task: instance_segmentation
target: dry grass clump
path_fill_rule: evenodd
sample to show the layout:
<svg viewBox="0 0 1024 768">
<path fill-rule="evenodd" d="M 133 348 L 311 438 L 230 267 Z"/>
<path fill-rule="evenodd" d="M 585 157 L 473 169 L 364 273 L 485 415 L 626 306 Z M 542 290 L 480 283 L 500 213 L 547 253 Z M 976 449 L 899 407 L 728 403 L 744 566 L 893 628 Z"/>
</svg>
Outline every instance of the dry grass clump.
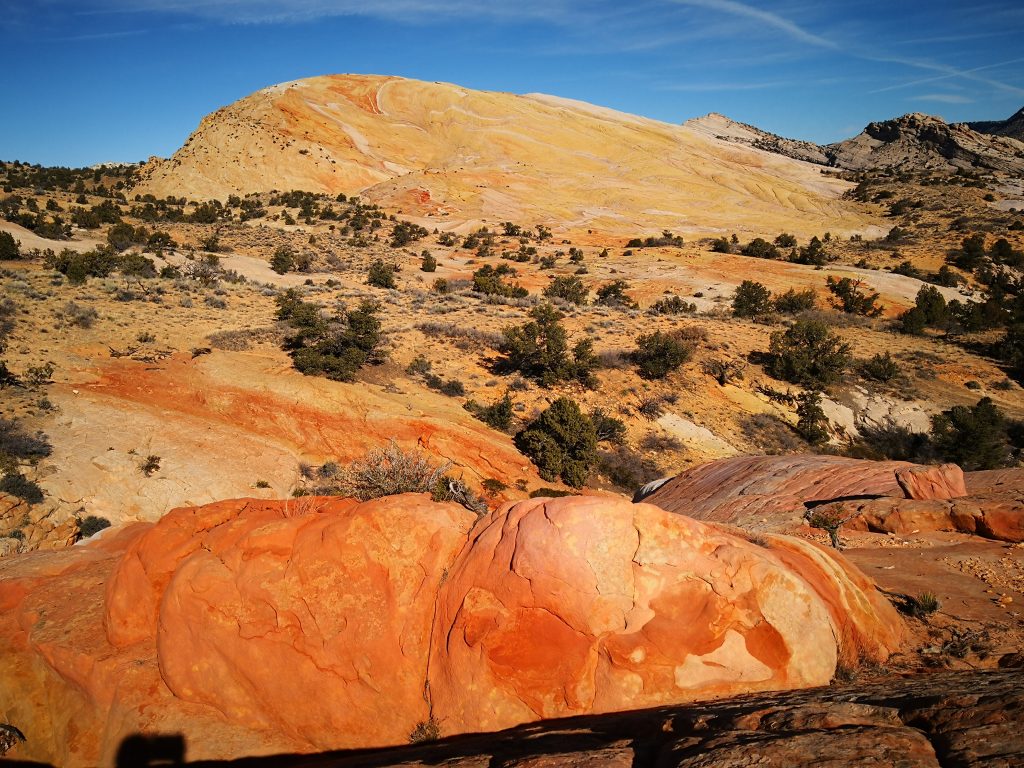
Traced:
<svg viewBox="0 0 1024 768">
<path fill-rule="evenodd" d="M 404 451 L 392 439 L 386 447 L 371 449 L 364 458 L 353 461 L 340 475 L 340 487 L 346 494 L 364 501 L 380 497 L 411 492 L 422 492 L 433 493 L 441 480 L 453 464 L 448 460 L 436 467 L 424 453 L 418 450 Z"/>
</svg>

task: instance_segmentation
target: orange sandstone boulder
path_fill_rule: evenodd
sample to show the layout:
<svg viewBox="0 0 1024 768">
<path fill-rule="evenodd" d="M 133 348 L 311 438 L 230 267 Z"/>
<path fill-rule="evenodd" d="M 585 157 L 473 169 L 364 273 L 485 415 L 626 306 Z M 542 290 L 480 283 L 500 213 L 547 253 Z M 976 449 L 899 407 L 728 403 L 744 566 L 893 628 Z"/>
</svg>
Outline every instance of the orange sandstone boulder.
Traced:
<svg viewBox="0 0 1024 768">
<path fill-rule="evenodd" d="M 285 733 L 318 749 L 400 743 L 429 713 L 424 691 L 434 600 L 442 576 L 464 543 L 475 516 L 455 504 L 434 504 L 426 496 L 409 494 L 361 504 L 351 500 L 306 498 L 284 503 L 248 502 L 241 513 L 227 504 L 174 512 L 132 546 L 114 579 L 108 629 L 118 639 L 139 631 L 118 593 L 137 595 L 144 619 L 150 619 L 153 599 L 159 604 L 156 638 L 160 671 L 165 684 L 181 700 L 210 705 L 238 724 Z M 133 584 L 140 565 L 148 580 Z M 168 534 L 170 549 L 161 547 Z"/>
<path fill-rule="evenodd" d="M 7 756 L 71 766 L 110 764 L 131 734 L 180 734 L 189 760 L 399 744 L 432 718 L 448 733 L 494 728 L 543 717 L 633 708 L 761 690 L 812 686 L 828 682 L 838 665 L 885 657 L 900 641 L 901 622 L 868 581 L 839 556 L 806 542 L 769 535 L 754 543 L 744 533 L 698 522 L 648 505 L 603 498 L 538 499 L 506 506 L 480 521 L 458 505 L 433 503 L 424 495 L 408 494 L 361 503 L 344 499 L 238 500 L 173 511 L 156 524 L 136 524 L 65 552 L 38 552 L 0 560 L 0 718 L 27 736 Z"/>
<path fill-rule="evenodd" d="M 641 707 L 755 691 L 823 685 L 832 678 L 840 658 L 854 664 L 859 657 L 883 659 L 900 643 L 903 625 L 890 604 L 874 595 L 874 586 L 839 557 L 809 543 L 774 536 L 761 547 L 743 535 L 666 512 L 650 505 L 594 497 L 528 500 L 500 509 L 476 528 L 472 542 L 459 557 L 440 593 L 431 659 L 431 687 L 435 715 L 445 733 L 498 729 L 529 720 Z"/>
</svg>

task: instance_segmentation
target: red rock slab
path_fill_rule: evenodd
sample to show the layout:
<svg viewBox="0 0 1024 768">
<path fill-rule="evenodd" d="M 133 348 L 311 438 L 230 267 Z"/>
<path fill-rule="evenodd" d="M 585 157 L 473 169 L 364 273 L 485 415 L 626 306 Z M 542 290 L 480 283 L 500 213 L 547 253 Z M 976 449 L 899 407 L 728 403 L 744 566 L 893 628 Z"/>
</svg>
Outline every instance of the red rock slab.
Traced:
<svg viewBox="0 0 1024 768">
<path fill-rule="evenodd" d="M 800 516 L 805 502 L 855 497 L 882 496 L 904 497 L 895 472 L 915 466 L 905 462 L 876 462 L 829 456 L 793 455 L 789 456 L 751 456 L 723 459 L 695 467 L 671 479 L 641 501 L 700 520 L 738 524 L 787 512 Z"/>
<path fill-rule="evenodd" d="M 474 529 L 474 538 L 455 563 L 440 593 L 431 662 L 432 709 L 444 733 L 496 729 L 531 720 L 730 695 L 739 692 L 803 687 L 827 683 L 841 658 L 862 652 L 883 658 L 901 638 L 901 623 L 892 607 L 870 594 L 871 584 L 832 556 L 805 542 L 754 544 L 742 534 L 675 515 L 650 505 L 603 499 L 533 499 L 501 508 Z M 840 624 L 833 618 L 845 608 L 852 608 Z"/>
<path fill-rule="evenodd" d="M 946 463 L 940 466 L 912 466 L 896 470 L 896 479 L 907 498 L 916 500 L 951 499 L 966 496 L 967 492 L 963 471 L 958 465 Z"/>
</svg>

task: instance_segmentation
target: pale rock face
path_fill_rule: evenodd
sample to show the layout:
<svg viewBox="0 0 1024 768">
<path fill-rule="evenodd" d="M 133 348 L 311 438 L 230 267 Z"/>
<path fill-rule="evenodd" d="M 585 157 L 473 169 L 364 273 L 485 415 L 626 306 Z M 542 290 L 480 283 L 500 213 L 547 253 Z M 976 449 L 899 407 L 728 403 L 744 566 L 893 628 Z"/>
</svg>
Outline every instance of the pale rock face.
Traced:
<svg viewBox="0 0 1024 768">
<path fill-rule="evenodd" d="M 827 229 L 838 234 L 867 233 L 878 223 L 841 198 L 849 184 L 822 175 L 819 166 L 709 136 L 699 131 L 554 97 L 475 91 L 448 84 L 366 75 L 332 75 L 264 89 L 207 116 L 185 145 L 169 159 L 150 161 L 137 192 L 207 198 L 284 188 L 355 195 L 443 228 L 506 220 L 633 236 L 668 229 L 684 232 L 733 231 L 776 232 L 782 229 L 807 237 Z"/>
</svg>

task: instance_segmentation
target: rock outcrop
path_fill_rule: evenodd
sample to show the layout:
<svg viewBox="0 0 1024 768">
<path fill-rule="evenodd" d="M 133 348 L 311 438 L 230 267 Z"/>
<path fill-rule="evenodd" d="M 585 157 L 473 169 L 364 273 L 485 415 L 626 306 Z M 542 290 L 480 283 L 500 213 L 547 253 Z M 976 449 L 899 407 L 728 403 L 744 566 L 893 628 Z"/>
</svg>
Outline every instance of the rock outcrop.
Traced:
<svg viewBox="0 0 1024 768">
<path fill-rule="evenodd" d="M 683 126 L 724 141 L 734 142 L 765 151 L 820 165 L 830 165 L 830 159 L 824 148 L 812 142 L 782 137 L 748 124 L 736 121 L 718 113 L 710 113 L 701 117 L 686 121 Z"/>
<path fill-rule="evenodd" d="M 889 120 L 870 123 L 859 136 L 824 147 L 832 165 L 852 170 L 864 170 L 880 168 L 914 171 L 932 170 L 943 172 L 977 168 L 1018 174 L 1024 171 L 1024 143 L 1006 135 L 992 135 L 974 130 L 967 124 L 948 124 L 938 117 L 915 113 Z"/>
<path fill-rule="evenodd" d="M 976 132 L 1008 137 L 1024 142 L 1024 107 L 1005 120 L 989 121 L 972 121 L 966 124 Z"/>
<path fill-rule="evenodd" d="M 19 728 L 26 738 L 9 756 L 73 766 L 109 763 L 131 734 L 181 734 L 191 760 L 404 743 L 415 730 L 451 733 L 503 727 L 536 719 L 828 683 L 839 665 L 850 669 L 861 659 L 882 660 L 901 643 L 903 623 L 869 581 L 836 554 L 805 541 L 774 535 L 753 544 L 746 536 L 640 504 L 593 498 L 538 499 L 505 506 L 479 522 L 463 508 L 408 494 L 362 503 L 343 499 L 241 500 L 173 511 L 159 522 L 107 531 L 93 543 L 64 552 L 39 552 L 0 561 L 0 720 Z"/>
<path fill-rule="evenodd" d="M 913 531 L 957 531 L 1010 542 L 1024 541 L 1024 469 L 965 473 L 956 465 L 924 466 L 901 462 L 875 462 L 831 456 L 798 455 L 794 456 L 760 456 L 725 459 L 696 467 L 676 477 L 645 486 L 634 499 L 701 520 L 737 525 L 751 531 L 793 533 L 805 528 L 805 513 L 810 509 L 848 520 L 845 529 L 904 534 Z"/>
</svg>

